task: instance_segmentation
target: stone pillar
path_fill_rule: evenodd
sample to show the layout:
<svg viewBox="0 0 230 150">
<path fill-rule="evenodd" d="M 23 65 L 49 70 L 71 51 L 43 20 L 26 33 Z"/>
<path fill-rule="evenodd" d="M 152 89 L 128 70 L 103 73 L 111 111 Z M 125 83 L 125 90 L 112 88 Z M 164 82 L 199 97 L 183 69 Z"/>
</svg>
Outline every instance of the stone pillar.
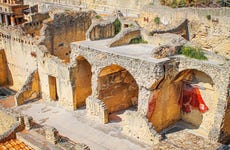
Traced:
<svg viewBox="0 0 230 150">
<path fill-rule="evenodd" d="M 46 127 L 45 132 L 45 136 L 47 141 L 53 144 L 57 144 L 57 143 L 59 139 L 58 133 L 57 129 L 56 129 L 52 127 Z"/>
<path fill-rule="evenodd" d="M 12 26 L 15 26 L 15 18 L 12 16 L 10 16 L 10 21 Z"/>
<path fill-rule="evenodd" d="M 0 14 L 0 24 L 3 24 L 3 21 L 2 14 Z"/>
<path fill-rule="evenodd" d="M 5 23 L 8 27 L 9 24 L 8 15 L 5 15 Z"/>
<path fill-rule="evenodd" d="M 25 116 L 24 118 L 25 128 L 26 130 L 30 130 L 32 127 L 33 122 L 32 124 L 33 118 L 30 116 Z"/>
<path fill-rule="evenodd" d="M 139 88 L 138 106 L 138 112 L 144 115 L 148 114 L 147 113 L 148 107 L 148 102 L 150 95 L 150 91 L 146 88 L 142 86 L 140 87 Z"/>
</svg>

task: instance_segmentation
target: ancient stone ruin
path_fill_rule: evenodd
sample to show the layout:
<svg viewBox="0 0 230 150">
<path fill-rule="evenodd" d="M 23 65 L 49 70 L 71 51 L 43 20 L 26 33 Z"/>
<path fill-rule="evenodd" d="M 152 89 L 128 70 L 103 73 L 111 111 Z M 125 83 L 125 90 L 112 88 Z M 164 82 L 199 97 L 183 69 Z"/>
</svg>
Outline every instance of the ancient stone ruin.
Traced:
<svg viewBox="0 0 230 150">
<path fill-rule="evenodd" d="M 27 0 L 23 1 L 9 0 L 5 1 L 1 0 L 0 5 L 1 12 L 0 19 L 1 26 L 0 31 L 1 40 L 0 59 L 0 87 L 8 88 L 17 92 L 14 97 L 15 109 L 19 108 L 38 101 L 47 105 L 54 105 L 72 112 L 86 112 L 88 119 L 104 125 L 109 125 L 114 122 L 114 115 L 119 112 L 124 114 L 125 119 L 120 119 L 122 134 L 146 144 L 151 145 L 158 144 L 175 125 L 182 123 L 187 125 L 182 125 L 183 129 L 191 129 L 195 135 L 201 135 L 211 141 L 229 145 L 230 135 L 230 63 L 229 59 L 230 50 L 228 46 L 230 42 L 230 21 L 230 8 L 221 8 L 210 10 L 189 8 L 176 10 L 150 7 L 139 10 L 151 1 L 130 2 L 130 8 L 125 8 L 121 1 L 115 5 L 120 11 L 114 9 L 110 3 L 100 2 L 96 4 L 92 1 L 52 2 Z M 45 141 L 60 148 L 71 146 L 77 149 L 90 149 L 84 144 L 73 144 L 69 138 L 64 145 L 59 139 L 60 135 L 55 127 L 46 126 L 36 130 Z M 29 116 L 24 116 L 21 122 L 10 115 L 11 123 L 17 128 L 21 125 L 23 129 L 14 130 L 13 134 L 23 130 L 33 130 L 34 119 Z M 200 60 L 184 56 L 183 47 L 201 47 L 201 53 L 205 56 L 205 60 Z M 24 132 L 16 134 L 26 143 Z M 212 14 L 213 20 L 207 20 L 206 15 Z M 0 100 L 4 94 L 0 93 Z M 10 139 L 8 135 L 3 138 Z"/>
</svg>

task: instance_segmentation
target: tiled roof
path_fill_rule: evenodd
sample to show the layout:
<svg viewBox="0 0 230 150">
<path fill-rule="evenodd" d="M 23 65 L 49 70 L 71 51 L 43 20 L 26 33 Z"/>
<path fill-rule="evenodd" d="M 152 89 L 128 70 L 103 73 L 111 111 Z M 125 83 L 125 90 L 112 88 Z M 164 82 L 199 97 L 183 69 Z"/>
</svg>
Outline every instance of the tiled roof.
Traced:
<svg viewBox="0 0 230 150">
<path fill-rule="evenodd" d="M 31 148 L 24 143 L 18 140 L 12 139 L 12 140 L 2 143 L 0 143 L 0 150 L 32 150 L 32 148 Z"/>
</svg>

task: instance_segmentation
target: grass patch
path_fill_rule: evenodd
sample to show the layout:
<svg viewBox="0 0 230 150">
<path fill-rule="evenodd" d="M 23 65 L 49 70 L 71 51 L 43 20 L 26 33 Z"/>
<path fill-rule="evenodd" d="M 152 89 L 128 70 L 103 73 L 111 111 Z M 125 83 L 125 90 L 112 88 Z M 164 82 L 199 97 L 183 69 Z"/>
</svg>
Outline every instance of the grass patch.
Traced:
<svg viewBox="0 0 230 150">
<path fill-rule="evenodd" d="M 70 9 L 66 9 L 64 10 L 65 12 L 70 11 Z"/>
<path fill-rule="evenodd" d="M 121 21 L 120 23 L 119 19 L 116 19 L 113 24 L 114 24 L 115 28 L 115 32 L 114 30 L 115 34 L 115 35 L 119 33 L 121 30 Z"/>
<path fill-rule="evenodd" d="M 206 16 L 207 20 L 211 20 L 211 15 L 208 15 Z"/>
<path fill-rule="evenodd" d="M 158 16 L 154 18 L 154 22 L 157 24 L 160 24 L 160 16 L 159 18 Z"/>
<path fill-rule="evenodd" d="M 129 24 L 129 27 L 132 28 L 135 26 L 133 24 Z"/>
<path fill-rule="evenodd" d="M 96 19 L 100 19 L 102 17 L 100 15 L 96 15 L 95 17 Z"/>
<path fill-rule="evenodd" d="M 149 43 L 140 37 L 139 38 L 135 38 L 130 41 L 129 44 L 140 44 L 141 43 L 146 44 Z"/>
<path fill-rule="evenodd" d="M 187 46 L 183 46 L 179 51 L 179 54 L 185 55 L 185 56 L 196 59 L 201 60 L 207 60 L 207 57 L 204 55 L 204 51 L 203 53 L 201 48 Z"/>
</svg>

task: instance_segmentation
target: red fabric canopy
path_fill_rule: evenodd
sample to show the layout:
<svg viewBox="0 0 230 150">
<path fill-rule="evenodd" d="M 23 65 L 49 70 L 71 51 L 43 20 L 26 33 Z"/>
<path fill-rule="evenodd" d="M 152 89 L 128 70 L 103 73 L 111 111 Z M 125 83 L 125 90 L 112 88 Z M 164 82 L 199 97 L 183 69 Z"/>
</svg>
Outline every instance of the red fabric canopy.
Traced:
<svg viewBox="0 0 230 150">
<path fill-rule="evenodd" d="M 182 91 L 178 102 L 181 107 L 182 111 L 188 113 L 190 113 L 192 109 L 197 109 L 201 112 L 203 113 L 209 110 L 207 106 L 202 98 L 202 97 L 198 88 L 196 87 L 194 87 L 189 84 L 184 83 L 183 86 L 184 86 Z M 153 113 L 156 106 L 156 102 L 158 94 L 159 91 L 157 89 L 155 92 L 154 90 L 152 94 L 150 97 L 149 104 L 148 102 L 148 107 L 147 118 L 150 119 Z"/>
<path fill-rule="evenodd" d="M 207 111 L 208 111 L 208 107 L 207 106 L 202 98 L 202 97 L 198 88 L 196 87 L 194 87 L 188 84 L 184 84 L 184 88 L 183 88 L 179 102 L 180 106 L 181 104 L 182 110 L 182 111 L 187 113 L 191 112 L 191 108 L 196 109 L 200 110 L 199 111 L 203 113 Z"/>
</svg>

